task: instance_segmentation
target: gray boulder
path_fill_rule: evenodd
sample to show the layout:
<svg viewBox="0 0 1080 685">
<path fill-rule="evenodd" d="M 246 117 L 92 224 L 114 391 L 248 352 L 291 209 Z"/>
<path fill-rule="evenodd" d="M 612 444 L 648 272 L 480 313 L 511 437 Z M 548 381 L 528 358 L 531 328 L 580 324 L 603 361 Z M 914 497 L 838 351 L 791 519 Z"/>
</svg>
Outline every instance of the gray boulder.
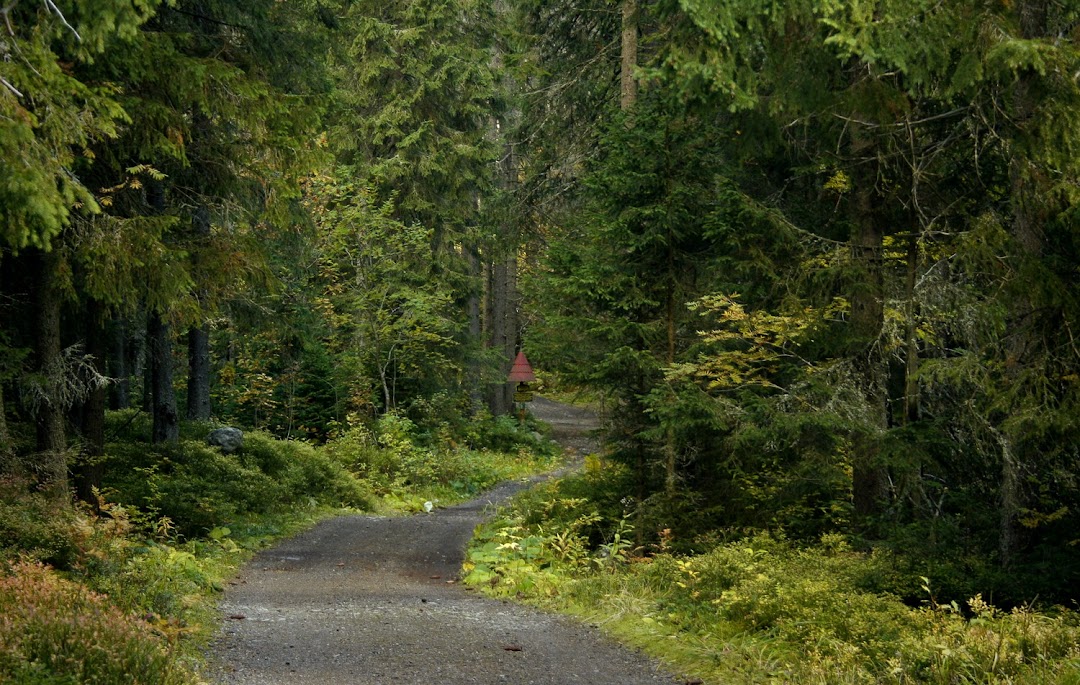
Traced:
<svg viewBox="0 0 1080 685">
<path fill-rule="evenodd" d="M 223 427 L 210 432 L 207 438 L 208 445 L 219 447 L 224 454 L 231 454 L 242 448 L 243 444 L 243 432 L 237 428 L 231 427 Z"/>
</svg>

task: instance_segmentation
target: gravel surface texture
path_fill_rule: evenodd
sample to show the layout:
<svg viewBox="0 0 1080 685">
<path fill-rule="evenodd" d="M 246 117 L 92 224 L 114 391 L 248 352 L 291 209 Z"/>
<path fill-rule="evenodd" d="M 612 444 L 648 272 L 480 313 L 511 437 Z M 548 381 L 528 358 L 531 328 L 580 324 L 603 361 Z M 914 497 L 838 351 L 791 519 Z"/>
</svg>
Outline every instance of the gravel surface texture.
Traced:
<svg viewBox="0 0 1080 685">
<path fill-rule="evenodd" d="M 221 604 L 223 626 L 212 648 L 207 680 L 224 684 L 258 684 L 313 683 L 323 685 L 407 683 L 430 685 L 485 684 L 566 684 L 627 685 L 681 682 L 643 655 L 609 641 L 594 629 L 569 619 L 511 603 L 484 598 L 456 583 L 468 540 L 488 509 L 528 484 L 510 482 L 469 503 L 403 519 L 354 515 L 331 519 L 258 555 L 237 577 Z M 551 424 L 556 440 L 580 454 L 594 450 L 595 417 L 584 410 L 537 398 L 531 408 L 536 416 Z"/>
</svg>

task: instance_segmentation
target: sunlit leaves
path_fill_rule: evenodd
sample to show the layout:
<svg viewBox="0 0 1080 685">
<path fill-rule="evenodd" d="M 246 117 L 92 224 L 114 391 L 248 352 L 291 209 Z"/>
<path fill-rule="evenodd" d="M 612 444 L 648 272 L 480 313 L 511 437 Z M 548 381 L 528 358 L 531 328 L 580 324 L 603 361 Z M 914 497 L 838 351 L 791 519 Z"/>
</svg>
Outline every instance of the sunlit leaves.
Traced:
<svg viewBox="0 0 1080 685">
<path fill-rule="evenodd" d="M 372 190 L 349 181 L 324 178 L 311 181 L 311 206 L 319 232 L 320 308 L 334 329 L 330 345 L 358 374 L 351 381 L 358 396 L 373 390 L 377 397 L 367 397 L 362 402 L 381 404 L 386 411 L 408 396 L 408 390 L 398 388 L 399 379 L 410 387 L 449 384 L 458 373 L 455 334 L 458 329 L 453 291 L 439 277 L 431 246 L 431 229 L 415 223 L 405 224 L 394 218 L 395 206 L 390 202 L 378 203 Z"/>
<path fill-rule="evenodd" d="M 716 294 L 706 296 L 690 304 L 691 311 L 700 312 L 711 324 L 710 328 L 699 333 L 708 350 L 697 362 L 674 365 L 668 372 L 668 378 L 688 377 L 700 379 L 709 390 L 731 389 L 749 385 L 778 388 L 776 384 L 778 367 L 781 363 L 807 368 L 811 363 L 800 356 L 799 345 L 823 314 L 810 308 L 784 315 L 775 315 L 762 310 L 747 312 L 736 296 Z"/>
</svg>

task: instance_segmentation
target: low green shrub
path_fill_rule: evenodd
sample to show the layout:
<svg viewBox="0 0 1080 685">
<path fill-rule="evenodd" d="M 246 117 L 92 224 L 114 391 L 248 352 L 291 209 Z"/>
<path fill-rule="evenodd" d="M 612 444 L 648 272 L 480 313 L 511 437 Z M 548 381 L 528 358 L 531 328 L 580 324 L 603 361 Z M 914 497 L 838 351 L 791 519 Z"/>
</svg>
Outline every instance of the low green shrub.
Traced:
<svg viewBox="0 0 1080 685">
<path fill-rule="evenodd" d="M 504 415 L 493 417 L 485 415 L 477 418 L 470 436 L 470 445 L 477 449 L 485 449 L 502 452 L 514 452 L 524 448 L 545 453 L 554 449 L 554 444 L 544 437 L 547 428 L 538 424 L 530 418 L 523 424 L 515 417 Z"/>
<path fill-rule="evenodd" d="M 534 447 L 520 447 L 514 452 L 471 449 L 447 440 L 438 447 L 427 446 L 414 422 L 401 413 L 389 412 L 378 419 L 373 430 L 362 426 L 351 428 L 326 444 L 322 451 L 333 462 L 344 466 L 395 509 L 415 510 L 426 501 L 460 501 L 506 480 L 536 472 L 555 464 L 555 455 L 533 437 L 527 438 Z"/>
<path fill-rule="evenodd" d="M 18 563 L 0 581 L 0 681 L 41 685 L 120 683 L 166 685 L 191 682 L 193 676 L 179 666 L 173 654 L 147 623 L 123 613 L 108 603 L 105 598 L 59 576 L 40 564 Z"/>
<path fill-rule="evenodd" d="M 237 455 L 238 460 L 246 467 L 255 469 L 272 478 L 279 478 L 288 470 L 290 463 L 296 456 L 298 451 L 306 447 L 310 451 L 315 451 L 305 443 L 300 443 L 279 440 L 271 435 L 261 431 L 249 431 L 244 434 L 243 448 Z"/>
<path fill-rule="evenodd" d="M 187 537 L 199 536 L 245 513 L 266 513 L 288 501 L 286 488 L 282 484 L 256 468 L 245 466 L 237 456 L 221 454 L 219 450 L 197 442 L 186 441 L 175 445 L 159 446 L 133 445 L 111 446 L 105 482 L 112 496 L 149 514 L 154 521 L 162 517 L 171 520 L 177 534 Z"/>
<path fill-rule="evenodd" d="M 148 412 L 135 408 L 129 408 L 106 412 L 106 438 L 107 442 L 126 443 L 144 443 L 148 441 L 152 431 L 152 417 Z"/>
<path fill-rule="evenodd" d="M 286 490 L 282 504 L 309 503 L 313 500 L 318 504 L 370 509 L 374 506 L 374 494 L 369 486 L 361 481 L 323 448 L 317 448 L 305 442 L 279 440 L 264 432 L 256 431 L 245 434 L 245 443 L 240 457 L 245 464 L 256 467 L 263 473 L 277 481 Z"/>
<path fill-rule="evenodd" d="M 78 556 L 80 544 L 76 512 L 68 507 L 58 507 L 55 497 L 34 491 L 28 481 L 12 477 L 0 477 L 0 558 L 20 555 L 65 568 L 71 565 Z"/>
<path fill-rule="evenodd" d="M 408 485 L 427 484 L 436 480 L 438 476 L 436 453 L 430 449 L 419 447 L 413 441 L 415 426 L 411 421 L 403 416 L 391 413 L 381 418 L 375 433 L 362 426 L 352 428 L 330 442 L 323 448 L 333 461 L 344 466 L 351 472 L 371 485 L 379 495 L 383 495 Z"/>
<path fill-rule="evenodd" d="M 201 441 L 186 440 L 174 445 L 148 445 L 144 443 L 110 444 L 105 481 L 110 496 L 145 513 L 150 525 L 167 518 L 172 532 L 186 538 L 194 538 L 248 515 L 283 511 L 298 504 L 305 506 L 318 505 L 371 508 L 374 498 L 372 491 L 327 454 L 304 442 L 277 440 L 265 432 L 253 431 L 245 434 L 244 447 L 236 454 L 225 454 Z"/>
<path fill-rule="evenodd" d="M 202 596 L 222 591 L 221 579 L 211 574 L 208 565 L 185 548 L 162 544 L 148 543 L 136 547 L 118 573 L 106 578 L 99 578 L 95 584 L 100 590 L 107 592 L 112 601 L 120 606 L 167 624 L 178 631 L 186 628 L 189 621 L 188 611 L 199 603 Z"/>
<path fill-rule="evenodd" d="M 457 394 L 440 392 L 432 395 L 413 399 L 404 410 L 400 409 L 386 413 L 375 422 L 374 431 L 379 437 L 403 428 L 408 440 L 416 446 L 441 452 L 466 447 L 474 450 L 514 453 L 523 448 L 550 456 L 558 451 L 558 447 L 543 437 L 549 429 L 526 413 L 524 422 L 513 416 L 506 415 L 494 416 L 485 408 L 476 406 L 475 400 L 466 393 Z"/>
<path fill-rule="evenodd" d="M 725 542 L 700 555 L 673 555 L 663 534 L 649 557 L 632 556 L 630 518 L 616 523 L 600 514 L 591 500 L 565 496 L 575 488 L 551 483 L 522 496 L 479 530 L 465 562 L 466 582 L 497 596 L 520 598 L 584 616 L 685 669 L 719 683 L 748 683 L 1063 683 L 1080 683 L 1080 614 L 1058 608 L 999 610 L 976 594 L 964 603 L 936 601 L 929 579 L 915 577 L 922 594 L 922 605 L 910 607 L 893 594 L 868 589 L 875 582 L 896 573 L 896 560 L 887 552 L 864 553 L 853 550 L 841 535 L 827 535 L 815 546 L 798 546 L 778 536 L 762 533 Z M 601 544 L 589 544 L 585 530 L 600 531 Z"/>
</svg>

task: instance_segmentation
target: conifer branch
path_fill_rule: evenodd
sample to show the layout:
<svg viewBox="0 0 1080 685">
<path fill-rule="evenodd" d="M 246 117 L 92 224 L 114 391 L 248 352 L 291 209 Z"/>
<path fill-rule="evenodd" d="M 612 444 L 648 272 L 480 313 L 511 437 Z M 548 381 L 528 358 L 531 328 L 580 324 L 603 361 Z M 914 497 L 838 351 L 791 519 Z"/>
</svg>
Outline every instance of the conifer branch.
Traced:
<svg viewBox="0 0 1080 685">
<path fill-rule="evenodd" d="M 14 7 L 18 0 L 13 0 L 0 11 L 4 16 L 5 24 L 9 34 L 12 38 L 16 38 L 15 32 L 10 19 L 10 12 Z M 23 53 L 18 40 L 12 40 L 12 47 L 25 64 L 36 76 L 41 77 L 40 73 L 26 57 Z M 4 85 L 19 97 L 23 97 L 23 94 L 16 89 L 11 83 L 3 79 L 0 79 L 4 81 Z M 5 50 L 9 50 L 5 44 Z"/>
<path fill-rule="evenodd" d="M 171 6 L 166 8 L 174 12 L 221 26 L 243 30 L 250 30 L 250 27 L 242 25 L 231 23 L 221 20 L 199 13 Z"/>
</svg>

